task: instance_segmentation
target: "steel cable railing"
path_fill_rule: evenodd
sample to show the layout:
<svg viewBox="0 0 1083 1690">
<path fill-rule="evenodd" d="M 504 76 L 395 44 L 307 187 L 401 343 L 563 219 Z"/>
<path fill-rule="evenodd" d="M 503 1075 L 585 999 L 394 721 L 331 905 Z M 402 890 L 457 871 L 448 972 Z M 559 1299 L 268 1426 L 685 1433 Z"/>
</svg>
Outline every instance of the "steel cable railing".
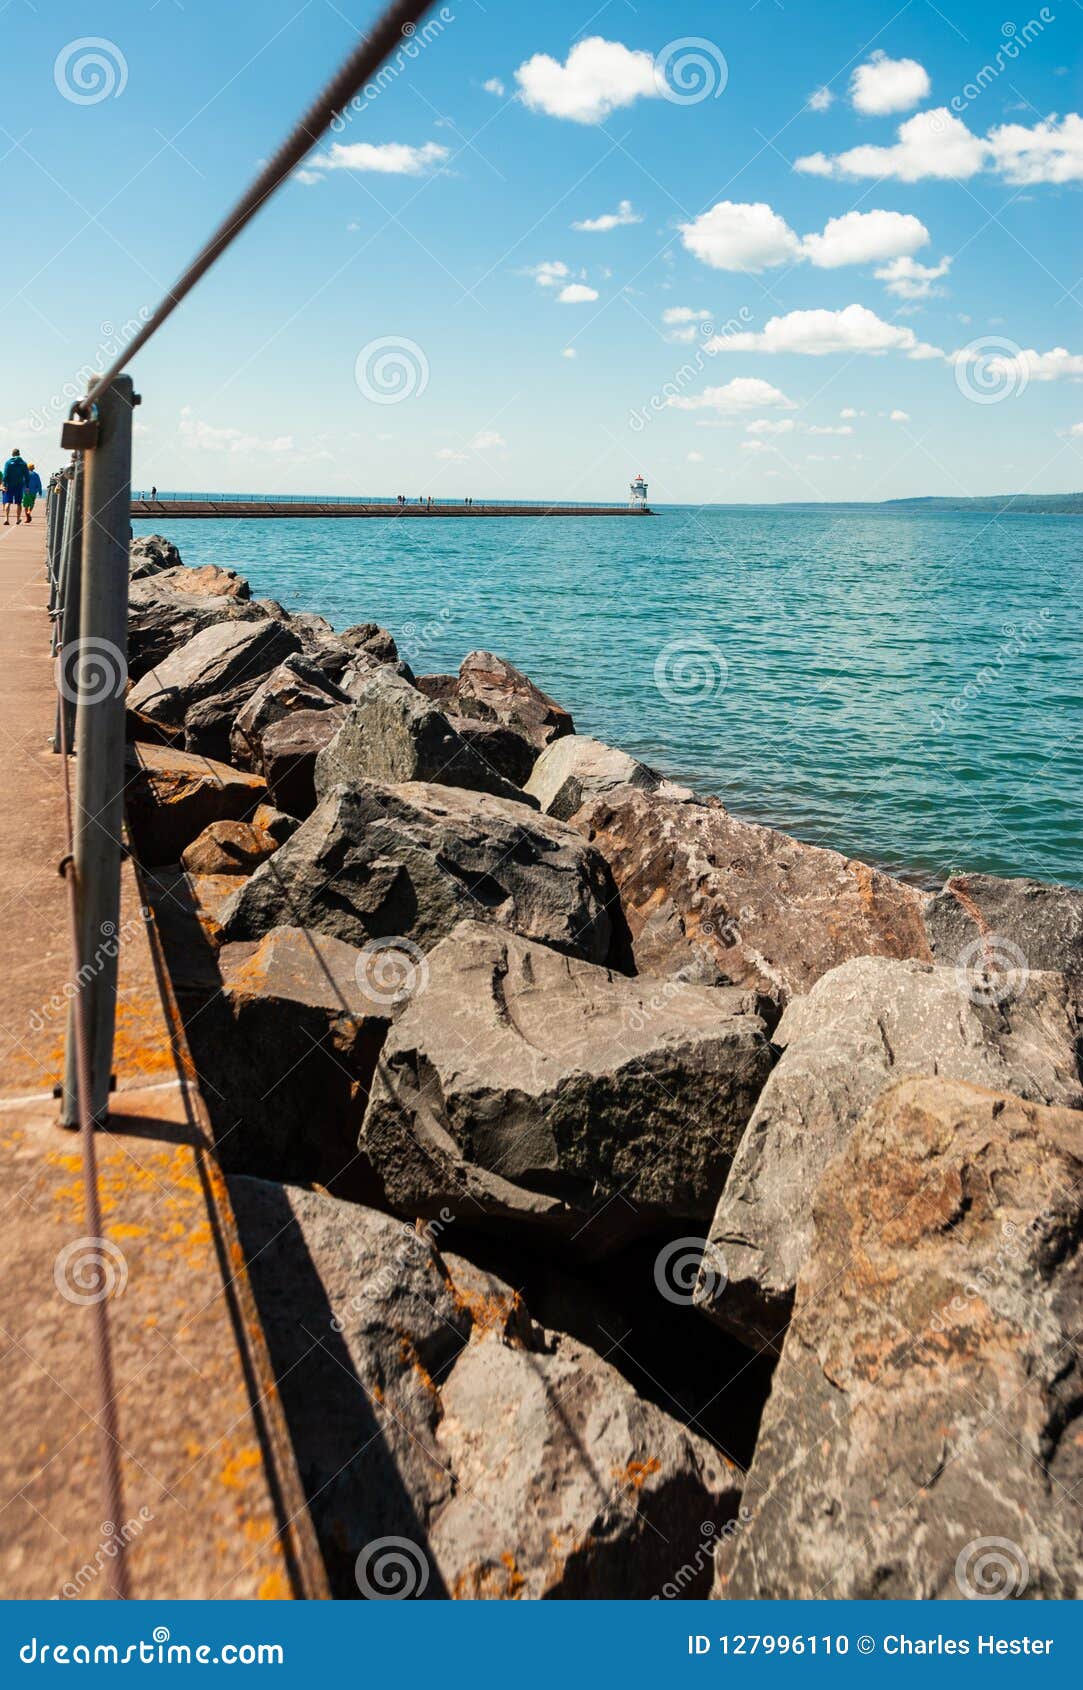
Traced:
<svg viewBox="0 0 1083 1690">
<path fill-rule="evenodd" d="M 122 353 L 73 406 L 60 440 L 76 454 L 60 498 L 58 477 L 51 483 L 46 528 L 51 618 L 58 691 L 55 745 L 62 759 L 67 849 L 59 868 L 66 882 L 75 988 L 69 1014 L 61 1120 L 80 1129 L 87 1219 L 94 1237 L 100 1237 L 102 1221 L 94 1133 L 107 1117 L 115 1023 L 117 973 L 115 944 L 106 963 L 86 969 L 94 934 L 118 932 L 124 789 L 124 692 L 130 537 L 132 407 L 139 401 L 123 371 L 325 133 L 335 116 L 346 107 L 428 10 L 432 0 L 394 0 L 337 71 Z M 98 1428 L 105 1498 L 103 1526 L 118 1547 L 110 1565 L 111 1594 L 127 1598 L 130 1586 L 124 1554 L 122 1491 L 105 1278 L 92 1304 Z M 100 687 L 100 663 L 111 655 L 117 666 L 117 687 Z M 73 804 L 68 758 L 75 748 L 77 788 Z M 86 686 L 87 664 L 98 680 Z"/>
</svg>

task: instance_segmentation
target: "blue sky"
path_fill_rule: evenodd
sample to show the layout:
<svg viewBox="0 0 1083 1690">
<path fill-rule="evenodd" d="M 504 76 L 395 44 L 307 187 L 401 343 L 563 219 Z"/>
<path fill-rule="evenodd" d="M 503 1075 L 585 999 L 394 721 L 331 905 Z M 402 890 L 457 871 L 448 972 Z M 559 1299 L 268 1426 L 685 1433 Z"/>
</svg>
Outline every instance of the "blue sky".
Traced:
<svg viewBox="0 0 1083 1690">
<path fill-rule="evenodd" d="M 631 474 L 644 470 L 656 500 L 703 503 L 1076 490 L 1083 486 L 1082 64 L 1083 12 L 1075 0 L 992 8 L 975 0 L 743 4 L 451 0 L 378 89 L 279 194 L 133 366 L 142 395 L 134 481 L 159 487 L 623 499 Z M 5 442 L 52 466 L 65 387 L 154 304 L 375 12 L 357 0 L 98 0 L 93 9 L 59 0 L 8 0 L 2 15 L 9 49 L 0 130 L 8 213 L 2 281 L 8 332 L 0 405 Z"/>
</svg>

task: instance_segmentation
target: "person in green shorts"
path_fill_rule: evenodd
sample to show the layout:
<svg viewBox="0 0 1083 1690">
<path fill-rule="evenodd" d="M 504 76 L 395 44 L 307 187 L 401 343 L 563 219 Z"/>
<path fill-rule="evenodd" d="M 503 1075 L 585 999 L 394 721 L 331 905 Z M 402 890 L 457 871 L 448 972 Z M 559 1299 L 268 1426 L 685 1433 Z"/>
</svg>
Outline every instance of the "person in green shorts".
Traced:
<svg viewBox="0 0 1083 1690">
<path fill-rule="evenodd" d="M 42 494 L 43 486 L 39 475 L 36 471 L 33 463 L 28 463 L 28 475 L 22 501 L 22 508 L 25 514 L 25 519 L 28 524 L 32 521 L 32 513 L 37 497 Z"/>
</svg>

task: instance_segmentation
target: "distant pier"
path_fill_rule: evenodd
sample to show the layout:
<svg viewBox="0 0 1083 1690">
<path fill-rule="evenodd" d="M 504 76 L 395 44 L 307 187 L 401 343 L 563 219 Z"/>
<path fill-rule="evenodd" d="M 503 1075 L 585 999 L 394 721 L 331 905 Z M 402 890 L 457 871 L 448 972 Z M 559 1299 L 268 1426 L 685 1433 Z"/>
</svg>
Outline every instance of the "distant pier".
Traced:
<svg viewBox="0 0 1083 1690">
<path fill-rule="evenodd" d="M 261 500 L 176 498 L 172 499 L 132 499 L 131 518 L 372 518 L 395 519 L 409 518 L 552 517 L 635 517 L 654 514 L 649 506 L 606 505 L 483 503 L 407 503 L 401 505 L 392 501 L 357 502 L 348 500 L 314 501 L 283 498 Z"/>
</svg>

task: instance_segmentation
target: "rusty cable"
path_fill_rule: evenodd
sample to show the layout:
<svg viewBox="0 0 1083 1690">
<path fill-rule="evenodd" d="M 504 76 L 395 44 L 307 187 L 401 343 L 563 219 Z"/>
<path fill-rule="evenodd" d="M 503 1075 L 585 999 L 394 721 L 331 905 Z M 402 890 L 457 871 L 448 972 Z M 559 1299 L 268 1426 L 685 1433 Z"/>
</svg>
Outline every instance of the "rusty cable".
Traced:
<svg viewBox="0 0 1083 1690">
<path fill-rule="evenodd" d="M 403 37 L 409 39 L 433 0 L 394 0 L 308 108 L 286 139 L 114 363 L 93 382 L 84 400 L 76 402 L 72 410 L 85 417 L 85 408 L 96 396 L 104 392 L 245 227 L 272 194 L 307 155 L 334 119 L 356 96 Z"/>
</svg>

